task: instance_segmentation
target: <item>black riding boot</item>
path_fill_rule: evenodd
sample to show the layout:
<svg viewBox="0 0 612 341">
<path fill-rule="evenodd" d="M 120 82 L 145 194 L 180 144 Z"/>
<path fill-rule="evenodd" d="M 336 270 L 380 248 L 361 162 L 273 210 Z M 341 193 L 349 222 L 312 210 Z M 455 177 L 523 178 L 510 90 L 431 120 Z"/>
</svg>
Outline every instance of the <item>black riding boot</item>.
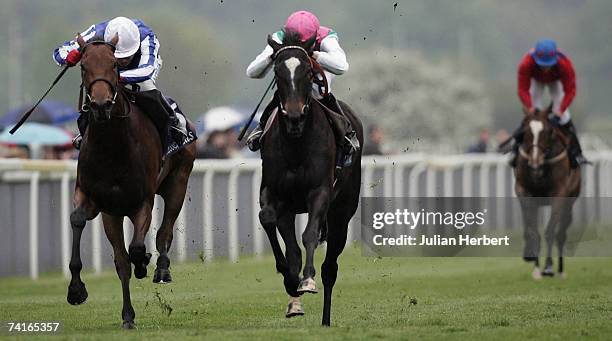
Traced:
<svg viewBox="0 0 612 341">
<path fill-rule="evenodd" d="M 587 164 L 589 163 L 586 159 L 582 154 L 582 149 L 579 141 L 577 136 L 576 129 L 571 120 L 570 120 L 564 125 L 560 126 L 566 134 L 570 137 L 570 141 L 568 149 L 570 155 L 571 167 L 576 168 L 583 164 Z"/>
<path fill-rule="evenodd" d="M 512 168 L 516 168 L 518 159 L 520 145 L 522 144 L 524 137 L 524 132 L 521 125 L 513 134 L 511 138 L 512 139 L 514 140 L 512 146 L 512 157 L 509 163 Z"/>
<path fill-rule="evenodd" d="M 163 95 L 157 88 L 153 90 L 136 92 L 135 95 L 135 104 L 147 114 L 161 134 L 162 142 L 165 146 L 167 140 L 166 131 L 167 130 L 166 126 L 169 122 L 174 137 L 180 139 L 184 139 L 187 135 L 186 127 L 177 116 L 175 111 Z"/>
<path fill-rule="evenodd" d="M 85 134 L 86 128 L 87 130 L 89 116 L 87 112 L 81 112 L 79 117 L 77 119 L 77 125 L 79 132 L 79 134 L 73 138 L 72 143 L 74 148 L 78 150 L 80 150 L 81 145 L 82 143 L 83 137 Z"/>
<path fill-rule="evenodd" d="M 352 127 L 349 119 L 345 114 L 340 104 L 333 94 L 330 93 L 320 101 L 324 104 L 324 105 L 333 111 L 339 114 L 343 117 L 343 123 L 344 127 L 336 127 L 336 131 L 342 132 L 342 142 L 338 144 L 341 151 L 337 154 L 336 166 L 337 171 L 342 168 L 349 167 L 352 163 L 352 157 L 354 153 L 360 149 L 360 144 L 355 131 Z M 332 120 L 333 124 L 340 125 L 341 123 L 336 120 Z"/>
<path fill-rule="evenodd" d="M 276 92 L 272 99 L 265 108 L 260 118 L 259 122 L 257 126 L 250 134 L 247 138 L 246 142 L 249 149 L 254 152 L 261 148 L 261 138 L 263 134 L 263 130 L 265 127 L 270 116 L 274 109 L 278 107 L 278 96 Z"/>
</svg>

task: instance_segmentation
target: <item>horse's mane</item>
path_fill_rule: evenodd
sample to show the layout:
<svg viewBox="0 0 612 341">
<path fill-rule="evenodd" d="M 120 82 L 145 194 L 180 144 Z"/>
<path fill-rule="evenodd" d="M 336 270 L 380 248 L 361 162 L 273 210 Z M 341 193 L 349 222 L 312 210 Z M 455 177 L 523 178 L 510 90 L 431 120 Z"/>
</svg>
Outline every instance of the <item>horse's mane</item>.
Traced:
<svg viewBox="0 0 612 341">
<path fill-rule="evenodd" d="M 288 46 L 288 45 L 297 46 L 303 46 L 303 42 L 301 41 L 301 37 L 299 33 L 295 31 L 284 29 L 283 45 Z"/>
</svg>

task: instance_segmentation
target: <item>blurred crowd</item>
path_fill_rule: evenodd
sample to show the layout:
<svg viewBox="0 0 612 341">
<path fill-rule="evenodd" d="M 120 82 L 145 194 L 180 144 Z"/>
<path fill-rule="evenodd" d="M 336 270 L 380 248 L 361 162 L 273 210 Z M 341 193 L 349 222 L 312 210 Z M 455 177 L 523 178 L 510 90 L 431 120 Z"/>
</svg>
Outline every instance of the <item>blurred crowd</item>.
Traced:
<svg viewBox="0 0 612 341">
<path fill-rule="evenodd" d="M 22 127 L 14 136 L 7 133 L 17 117 L 15 113 L 0 118 L 0 125 L 4 123 L 5 127 L 0 126 L 0 158 L 16 158 L 53 159 L 57 160 L 78 158 L 78 151 L 74 149 L 71 143 L 75 131 L 74 122 L 79 113 L 72 112 L 54 122 L 47 117 L 58 117 L 54 110 L 34 117 L 36 121 L 46 123 L 36 123 L 28 122 L 24 127 L 31 125 L 35 126 L 29 137 L 27 130 Z M 245 111 L 227 107 L 218 107 L 212 109 L 195 119 L 199 138 L 196 142 L 198 159 L 254 158 L 259 157 L 259 153 L 253 153 L 245 146 L 245 139 L 239 142 L 237 138 L 243 126 L 247 123 L 248 115 Z M 465 149 L 466 153 L 476 153 L 499 152 L 498 146 L 511 137 L 507 131 L 502 129 L 496 132 L 492 140 L 488 128 L 482 127 L 476 133 L 475 141 Z M 398 154 L 385 145 L 385 134 L 383 128 L 376 124 L 366 126 L 364 134 L 363 156 Z M 47 133 L 52 142 L 47 144 L 45 139 L 40 140 Z M 250 130 L 257 124 L 256 120 L 251 123 Z M 53 105 L 47 108 L 58 108 L 57 102 Z M 58 130 L 61 136 L 57 141 Z M 30 138 L 36 142 L 31 144 Z M 64 111 L 69 109 L 62 107 Z"/>
</svg>

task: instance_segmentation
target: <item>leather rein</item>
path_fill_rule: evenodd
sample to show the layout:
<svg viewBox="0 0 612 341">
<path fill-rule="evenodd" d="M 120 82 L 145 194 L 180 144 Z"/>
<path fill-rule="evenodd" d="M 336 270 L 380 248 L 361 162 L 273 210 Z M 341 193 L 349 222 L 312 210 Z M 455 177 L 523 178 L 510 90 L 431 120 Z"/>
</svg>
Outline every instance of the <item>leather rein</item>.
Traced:
<svg viewBox="0 0 612 341">
<path fill-rule="evenodd" d="M 88 113 L 91 109 L 90 104 L 92 100 L 90 94 L 92 86 L 97 82 L 104 82 L 108 84 L 113 94 L 112 99 L 111 112 L 115 105 L 118 93 L 121 93 L 123 97 L 127 96 L 120 90 L 118 85 L 113 83 L 107 79 L 102 77 L 99 77 L 92 80 L 90 83 L 86 85 L 82 82 L 80 86 L 79 101 L 78 107 L 82 113 Z M 81 53 L 84 54 L 87 48 L 91 45 L 106 45 L 114 52 L 116 48 L 113 44 L 103 41 L 93 41 L 85 44 L 81 49 Z M 127 104 L 127 110 L 124 110 L 125 114 L 111 115 L 111 118 L 128 118 L 131 111 L 129 104 Z M 119 66 L 117 62 L 115 62 L 114 66 L 117 77 L 119 80 Z M 81 79 L 84 79 L 86 70 L 81 64 Z M 83 93 L 85 93 L 86 99 L 83 104 Z"/>
<path fill-rule="evenodd" d="M 276 59 L 280 53 L 289 50 L 298 50 L 304 53 L 308 59 L 311 67 L 310 77 L 310 81 L 318 85 L 319 85 L 319 93 L 324 97 L 329 94 L 329 86 L 324 71 L 322 67 L 303 47 L 295 45 L 290 45 L 282 47 L 273 54 L 272 58 L 276 61 Z M 303 113 L 305 113 L 309 110 L 311 101 L 311 95 L 309 95 L 303 108 Z M 288 114 L 287 113 L 283 106 L 282 101 L 279 101 L 279 106 L 280 112 L 284 115 Z M 320 74 L 322 79 L 318 79 L 315 75 Z M 321 88 L 325 89 L 322 92 Z"/>
<path fill-rule="evenodd" d="M 555 156 L 550 158 L 544 158 L 544 164 L 548 164 L 548 165 L 557 163 L 564 159 L 564 158 L 568 157 L 567 146 L 569 142 L 566 136 L 560 131 L 558 127 L 555 127 L 553 131 L 554 135 L 559 136 L 564 147 L 563 151 Z M 525 159 L 529 159 L 529 155 L 527 151 L 521 145 L 519 148 L 519 155 Z M 528 150 L 535 148 L 537 148 L 543 151 L 539 145 L 533 144 Z"/>
</svg>

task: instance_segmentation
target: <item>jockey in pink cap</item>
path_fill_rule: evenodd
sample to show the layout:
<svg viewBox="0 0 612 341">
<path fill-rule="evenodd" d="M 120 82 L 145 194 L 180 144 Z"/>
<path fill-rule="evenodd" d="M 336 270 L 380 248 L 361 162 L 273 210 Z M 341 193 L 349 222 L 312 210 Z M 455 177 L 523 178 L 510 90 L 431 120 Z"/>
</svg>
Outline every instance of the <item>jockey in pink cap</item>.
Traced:
<svg viewBox="0 0 612 341">
<path fill-rule="evenodd" d="M 318 18 L 313 13 L 306 11 L 296 11 L 289 16 L 283 30 L 272 33 L 272 39 L 278 43 L 282 43 L 286 31 L 297 32 L 304 42 L 316 34 L 317 38 L 312 56 L 322 67 L 328 84 L 328 96 L 323 97 L 318 84 L 313 83 L 312 97 L 318 99 L 325 105 L 339 114 L 344 114 L 335 98 L 331 93 L 331 86 L 335 76 L 340 75 L 347 71 L 349 67 L 344 50 L 340 47 L 337 34 L 334 30 L 320 25 Z M 273 51 L 272 46 L 266 45 L 263 51 L 251 62 L 246 71 L 247 76 L 251 78 L 263 78 L 271 68 Z M 248 138 L 247 142 L 250 149 L 256 152 L 260 147 L 260 140 L 262 133 L 262 129 L 271 113 L 277 106 L 277 95 L 273 99 L 263 112 L 259 125 Z M 352 151 L 360 147 L 352 129 L 348 129 L 347 144 Z"/>
</svg>

